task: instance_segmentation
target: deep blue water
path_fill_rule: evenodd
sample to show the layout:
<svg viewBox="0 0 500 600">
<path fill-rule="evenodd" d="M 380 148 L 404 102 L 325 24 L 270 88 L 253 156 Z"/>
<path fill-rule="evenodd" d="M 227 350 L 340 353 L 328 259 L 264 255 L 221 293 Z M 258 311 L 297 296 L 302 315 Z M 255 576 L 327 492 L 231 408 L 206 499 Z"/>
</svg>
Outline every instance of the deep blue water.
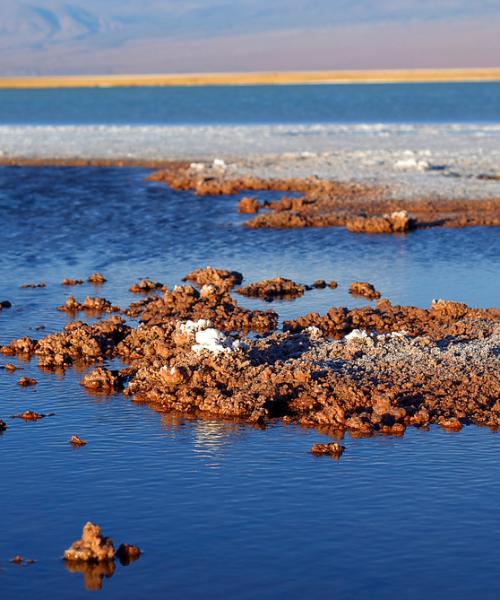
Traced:
<svg viewBox="0 0 500 600">
<path fill-rule="evenodd" d="M 498 557 L 500 553 L 500 436 L 474 426 L 457 433 L 410 430 L 401 438 L 344 439 L 347 449 L 339 462 L 311 457 L 310 445 L 329 438 L 321 432 L 276 424 L 264 430 L 211 419 L 190 421 L 134 404 L 120 395 L 90 397 L 79 385 L 82 374 L 69 369 L 63 376 L 39 371 L 34 363 L 18 363 L 24 370 L 11 375 L 0 369 L 0 415 L 10 426 L 0 437 L 0 596 L 4 600 L 21 597 L 61 599 L 87 597 L 81 575 L 68 572 L 60 558 L 88 519 L 98 522 L 117 544 L 124 541 L 140 545 L 145 554 L 128 568 L 118 565 L 112 577 L 103 581 L 103 598 L 301 598 L 442 600 L 494 599 L 499 597 Z M 444 297 L 483 306 L 497 305 L 500 297 L 500 247 L 496 228 L 418 231 L 406 236 L 355 235 L 338 228 L 274 231 L 242 229 L 235 198 L 201 198 L 144 181 L 144 169 L 4 168 L 0 168 L 0 300 L 11 299 L 13 308 L 0 312 L 0 345 L 28 332 L 33 338 L 61 328 L 67 317 L 54 309 L 72 292 L 79 299 L 96 292 L 90 285 L 67 289 L 59 285 L 63 277 L 84 277 L 100 269 L 110 281 L 96 291 L 121 305 L 138 298 L 127 291 L 130 284 L 145 275 L 172 285 L 191 269 L 208 264 L 243 271 L 247 281 L 280 274 L 308 283 L 318 278 L 339 280 L 338 290 L 314 290 L 296 302 L 272 304 L 285 318 L 334 305 L 362 305 L 346 293 L 349 282 L 367 278 L 393 302 L 428 305 L 433 297 Z M 7 417 L 27 409 L 56 415 L 31 424 Z M 35 565 L 18 567 L 7 562 L 16 553 L 36 559 Z M 24 390 L 15 385 L 20 374 L 34 376 L 40 384 Z M 80 435 L 89 445 L 75 451 L 66 443 L 72 434 Z M 45 289 L 19 289 L 21 283 L 45 280 Z M 250 306 L 270 306 L 247 301 Z"/>
<path fill-rule="evenodd" d="M 201 87 L 72 89 L 36 90 L 0 90 L 0 124 L 161 124 L 166 125 L 189 124 L 256 124 L 279 123 L 399 123 L 500 122 L 500 82 L 479 83 L 388 84 Z"/>
</svg>

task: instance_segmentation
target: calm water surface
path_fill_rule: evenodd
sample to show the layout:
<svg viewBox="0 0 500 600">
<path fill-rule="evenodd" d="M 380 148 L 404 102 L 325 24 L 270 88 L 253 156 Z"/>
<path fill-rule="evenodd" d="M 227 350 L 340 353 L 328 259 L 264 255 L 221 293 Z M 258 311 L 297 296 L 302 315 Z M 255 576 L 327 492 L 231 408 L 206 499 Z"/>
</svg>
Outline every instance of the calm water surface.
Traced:
<svg viewBox="0 0 500 600">
<path fill-rule="evenodd" d="M 39 371 L 34 363 L 18 363 L 24 370 L 11 375 L 0 369 L 0 415 L 10 426 L 0 437 L 0 598 L 87 598 L 82 574 L 68 572 L 61 559 L 64 549 L 79 536 L 82 524 L 89 519 L 100 523 L 117 544 L 124 541 L 140 545 L 145 554 L 128 568 L 117 565 L 113 576 L 103 580 L 101 596 L 112 598 L 410 598 L 499 598 L 498 558 L 500 551 L 500 438 L 491 431 L 470 427 L 458 434 L 409 430 L 403 438 L 344 439 L 347 449 L 340 462 L 310 456 L 311 443 L 330 439 L 322 432 L 275 424 L 264 430 L 209 419 L 191 421 L 135 405 L 121 396 L 89 396 L 79 385 L 82 374 L 69 369 L 63 376 Z M 353 235 L 341 229 L 271 231 L 243 229 L 235 207 L 239 198 L 201 198 L 144 181 L 144 169 L 52 169 L 0 168 L 0 300 L 11 299 L 13 308 L 0 312 L 0 345 L 19 335 L 40 336 L 39 325 L 53 332 L 68 320 L 54 308 L 71 292 L 80 300 L 96 291 L 88 284 L 67 290 L 59 284 L 64 277 L 84 277 L 100 269 L 110 281 L 96 292 L 123 306 L 135 298 L 126 290 L 138 278 L 146 276 L 174 285 L 191 269 L 208 264 L 242 271 L 247 281 L 281 274 L 309 284 L 316 278 L 337 279 L 340 288 L 312 291 L 296 302 L 272 304 L 284 318 L 337 305 L 363 305 L 345 292 L 352 280 L 368 279 L 391 301 L 426 306 L 436 296 L 480 306 L 499 305 L 500 246 L 497 230 L 484 228 L 424 231 L 401 237 Z M 37 423 L 9 420 L 9 416 L 27 409 L 56 414 Z M 39 386 L 22 390 L 16 384 L 19 373 L 36 377 Z M 15 567 L 7 560 L 17 553 L 38 561 L 32 566 Z M 86 447 L 74 450 L 66 442 L 75 432 L 89 442 Z M 19 289 L 20 283 L 45 280 L 46 289 Z M 246 300 L 248 306 L 269 307 L 264 303 Z"/>
<path fill-rule="evenodd" d="M 0 125 L 35 124 L 123 124 L 128 125 L 160 124 L 164 125 L 199 124 L 328 123 L 399 123 L 500 122 L 500 82 L 486 83 L 380 84 L 346 85 L 223 86 L 196 87 L 81 89 L 27 90 L 0 90 Z"/>
</svg>

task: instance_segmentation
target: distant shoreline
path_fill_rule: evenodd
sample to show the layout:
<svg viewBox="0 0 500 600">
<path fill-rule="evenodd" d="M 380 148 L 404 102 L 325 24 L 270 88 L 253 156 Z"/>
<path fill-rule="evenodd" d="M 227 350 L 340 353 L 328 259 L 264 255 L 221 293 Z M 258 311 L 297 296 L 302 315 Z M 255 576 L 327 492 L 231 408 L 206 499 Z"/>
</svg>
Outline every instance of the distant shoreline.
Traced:
<svg viewBox="0 0 500 600">
<path fill-rule="evenodd" d="M 227 85 L 241 86 L 250 85 L 289 85 L 312 84 L 359 84 L 394 83 L 492 82 L 500 80 L 500 68 L 473 68 L 469 69 L 430 69 L 394 70 L 318 71 L 262 72 L 236 73 L 151 74 L 145 75 L 91 75 L 0 77 L 0 89 L 34 89 L 96 87 L 94 88 L 121 87 L 222 86 Z"/>
</svg>

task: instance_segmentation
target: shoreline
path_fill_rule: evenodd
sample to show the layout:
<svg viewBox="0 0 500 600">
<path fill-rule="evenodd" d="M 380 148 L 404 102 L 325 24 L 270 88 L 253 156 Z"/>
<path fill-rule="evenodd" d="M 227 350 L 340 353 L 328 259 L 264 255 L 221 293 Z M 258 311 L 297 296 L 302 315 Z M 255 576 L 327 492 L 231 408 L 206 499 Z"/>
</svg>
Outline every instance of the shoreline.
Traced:
<svg viewBox="0 0 500 600">
<path fill-rule="evenodd" d="M 156 74 L 94 75 L 28 76 L 0 76 L 0 89 L 36 89 L 93 87 L 97 88 L 120 87 L 137 87 L 214 86 L 279 85 L 334 84 L 435 83 L 464 82 L 491 82 L 500 81 L 500 68 L 459 68 L 453 69 L 359 70 L 310 71 L 227 73 Z"/>
</svg>

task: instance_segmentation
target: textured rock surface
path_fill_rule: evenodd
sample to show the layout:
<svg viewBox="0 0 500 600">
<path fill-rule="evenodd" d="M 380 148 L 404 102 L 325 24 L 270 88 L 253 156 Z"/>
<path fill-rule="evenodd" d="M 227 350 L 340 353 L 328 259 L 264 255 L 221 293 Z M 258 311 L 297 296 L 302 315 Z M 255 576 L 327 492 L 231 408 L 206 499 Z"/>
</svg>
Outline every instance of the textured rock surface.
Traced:
<svg viewBox="0 0 500 600">
<path fill-rule="evenodd" d="M 115 554 L 114 546 L 110 538 L 102 536 L 100 526 L 87 521 L 83 528 L 81 539 L 74 542 L 64 553 L 65 560 L 73 562 L 99 562 L 112 561 Z"/>
</svg>

